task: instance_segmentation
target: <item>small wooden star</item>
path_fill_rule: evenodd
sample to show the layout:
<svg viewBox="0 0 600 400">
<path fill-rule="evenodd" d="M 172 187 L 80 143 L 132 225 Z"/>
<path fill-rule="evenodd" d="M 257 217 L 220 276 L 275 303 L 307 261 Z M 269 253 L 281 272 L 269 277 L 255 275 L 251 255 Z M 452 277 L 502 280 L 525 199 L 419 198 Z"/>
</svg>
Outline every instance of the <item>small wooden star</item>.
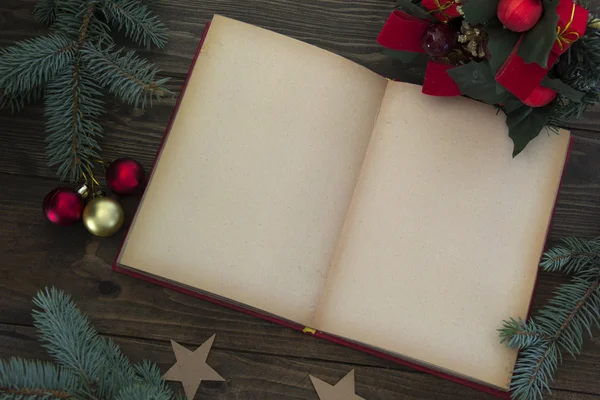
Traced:
<svg viewBox="0 0 600 400">
<path fill-rule="evenodd" d="M 224 379 L 206 363 L 207 357 L 214 341 L 216 335 L 214 335 L 193 352 L 171 340 L 172 347 L 176 357 L 177 362 L 164 374 L 163 379 L 171 381 L 178 381 L 182 382 L 188 400 L 192 400 L 194 397 L 200 384 L 203 380 L 214 381 L 224 381 Z"/>
<path fill-rule="evenodd" d="M 352 370 L 334 386 L 328 384 L 310 375 L 309 376 L 318 395 L 320 400 L 365 400 L 365 399 L 355 394 L 355 389 L 354 370 Z"/>
</svg>

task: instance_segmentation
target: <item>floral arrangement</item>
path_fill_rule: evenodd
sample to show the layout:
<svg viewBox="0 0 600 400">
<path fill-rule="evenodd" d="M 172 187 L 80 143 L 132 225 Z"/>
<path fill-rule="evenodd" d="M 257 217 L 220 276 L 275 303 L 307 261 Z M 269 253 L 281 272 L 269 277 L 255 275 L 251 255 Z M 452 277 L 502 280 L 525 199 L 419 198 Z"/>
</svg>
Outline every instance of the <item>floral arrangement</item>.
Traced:
<svg viewBox="0 0 600 400">
<path fill-rule="evenodd" d="M 386 22 L 377 41 L 386 48 L 386 53 L 405 62 L 419 60 L 427 63 L 422 93 L 435 96 L 466 96 L 496 106 L 506 114 L 509 134 L 514 143 L 513 157 L 517 155 L 547 126 L 556 128 L 582 116 L 587 107 L 600 103 L 600 21 L 583 5 L 571 0 L 400 0 L 397 7 Z"/>
</svg>

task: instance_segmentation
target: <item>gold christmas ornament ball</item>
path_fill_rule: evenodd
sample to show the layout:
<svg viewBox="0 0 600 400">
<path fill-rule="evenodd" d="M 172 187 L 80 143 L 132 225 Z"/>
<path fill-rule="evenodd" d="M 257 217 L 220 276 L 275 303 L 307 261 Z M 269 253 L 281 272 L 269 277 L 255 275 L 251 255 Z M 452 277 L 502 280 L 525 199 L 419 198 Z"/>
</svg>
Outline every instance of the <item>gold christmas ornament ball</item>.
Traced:
<svg viewBox="0 0 600 400">
<path fill-rule="evenodd" d="M 96 236 L 106 237 L 114 234 L 122 227 L 124 220 L 124 212 L 121 206 L 115 199 L 107 197 L 96 197 L 87 204 L 83 212 L 82 219 L 85 226 L 89 232 Z"/>
</svg>

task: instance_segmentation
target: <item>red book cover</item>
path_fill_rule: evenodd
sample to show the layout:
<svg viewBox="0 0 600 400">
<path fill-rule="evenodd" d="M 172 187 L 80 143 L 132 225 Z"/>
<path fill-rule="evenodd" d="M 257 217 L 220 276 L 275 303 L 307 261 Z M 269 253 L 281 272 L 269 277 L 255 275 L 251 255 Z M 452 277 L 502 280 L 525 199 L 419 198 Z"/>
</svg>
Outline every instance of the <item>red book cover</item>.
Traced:
<svg viewBox="0 0 600 400">
<path fill-rule="evenodd" d="M 113 265 L 113 270 L 202 299 L 209 302 L 233 309 L 275 323 L 324 339 L 413 368 L 478 390 L 492 394 L 499 397 L 508 398 L 509 396 L 507 391 L 449 372 L 442 368 L 431 368 L 425 363 L 416 362 L 411 359 L 398 356 L 349 340 L 344 339 L 339 336 L 319 331 L 298 323 L 293 322 L 288 319 L 278 317 L 272 313 L 263 312 L 259 309 L 247 306 L 239 302 L 231 301 L 224 297 L 197 290 L 192 286 L 180 284 L 170 279 L 165 279 L 150 273 L 145 273 L 119 263 L 121 253 L 130 235 L 134 220 L 118 255 Z M 204 31 L 195 56 L 190 67 L 188 74 L 164 135 L 163 140 L 157 154 L 150 176 L 154 173 L 166 140 L 170 132 L 179 110 L 191 77 L 191 74 L 195 67 L 210 26 L 209 22 Z M 571 140 L 569 146 L 567 157 L 570 152 Z M 545 233 L 549 233 L 549 225 Z M 136 213 L 136 218 L 138 217 L 139 209 Z M 499 320 L 498 326 L 503 322 Z M 506 315 L 506 319 L 512 316 Z M 566 159 L 562 170 L 566 164 Z"/>
</svg>

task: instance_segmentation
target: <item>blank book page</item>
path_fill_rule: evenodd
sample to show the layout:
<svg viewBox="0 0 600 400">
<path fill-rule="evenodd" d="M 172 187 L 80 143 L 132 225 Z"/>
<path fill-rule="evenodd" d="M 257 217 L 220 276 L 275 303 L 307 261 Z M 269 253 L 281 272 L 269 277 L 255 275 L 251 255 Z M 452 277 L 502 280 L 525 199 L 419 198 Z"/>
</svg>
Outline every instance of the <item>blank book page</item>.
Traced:
<svg viewBox="0 0 600 400">
<path fill-rule="evenodd" d="M 316 318 L 316 328 L 393 352 L 501 388 L 508 388 L 517 353 L 499 343 L 498 329 L 505 318 L 526 316 L 569 142 L 569 132 L 561 131 L 559 135 L 543 131 L 517 158 L 512 158 L 512 143 L 508 136 L 504 118 L 492 107 L 462 97 L 448 98 L 424 96 L 419 86 L 395 82 L 389 84 L 335 259 Z"/>
<path fill-rule="evenodd" d="M 363 67 L 336 55 L 287 37 L 231 19 L 215 16 L 188 84 L 184 97 L 125 244 L 119 261 L 122 265 L 237 301 L 310 326 L 352 195 L 386 86 L 386 80 Z"/>
</svg>

